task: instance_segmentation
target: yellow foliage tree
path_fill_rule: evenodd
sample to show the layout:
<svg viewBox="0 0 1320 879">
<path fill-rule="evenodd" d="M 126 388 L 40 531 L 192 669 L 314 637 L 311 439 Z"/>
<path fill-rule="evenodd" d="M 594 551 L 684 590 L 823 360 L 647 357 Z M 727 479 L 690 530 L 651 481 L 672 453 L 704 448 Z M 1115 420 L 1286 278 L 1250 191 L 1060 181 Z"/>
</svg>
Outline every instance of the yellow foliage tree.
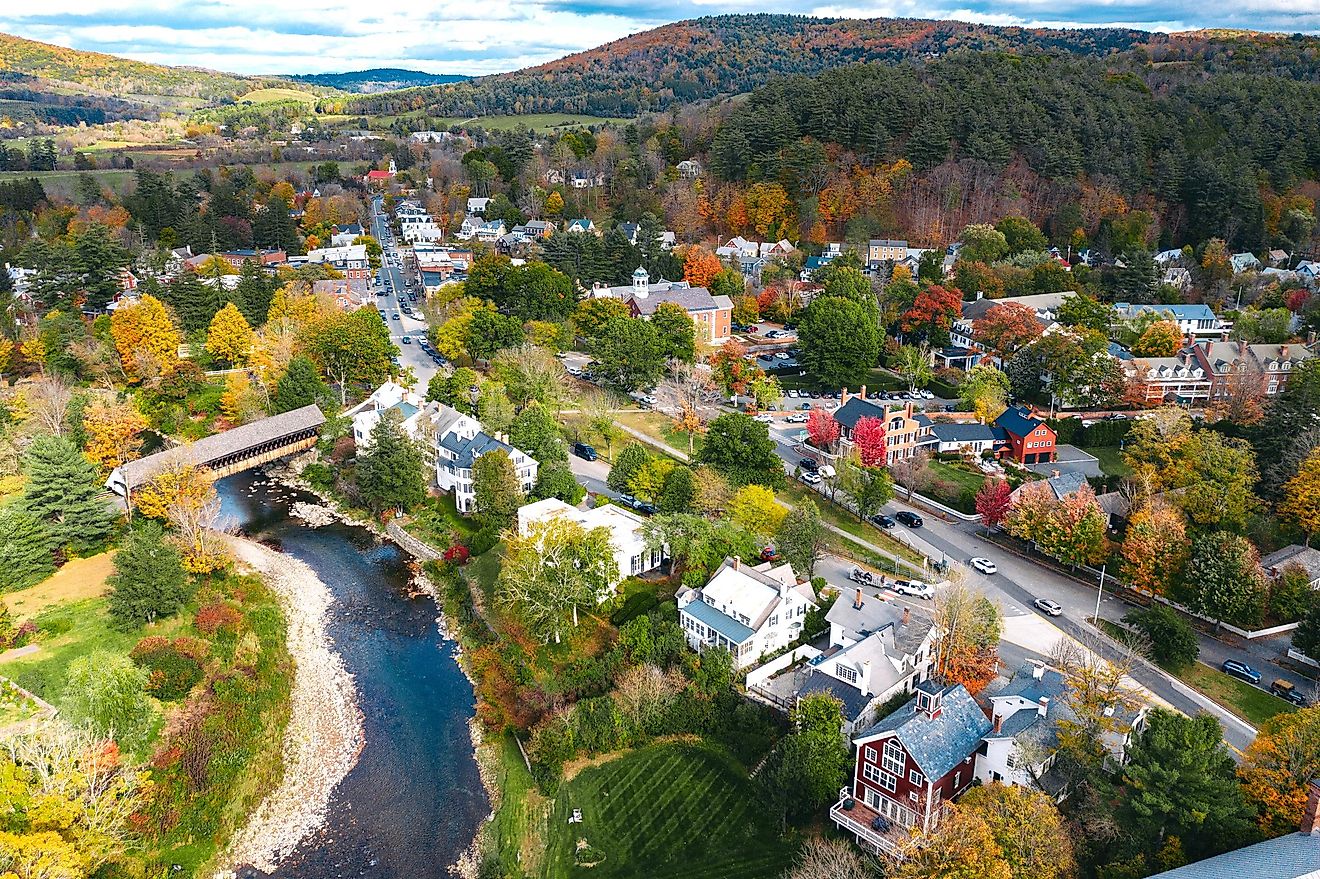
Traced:
<svg viewBox="0 0 1320 879">
<path fill-rule="evenodd" d="M 10 368 L 14 347 L 13 342 L 7 339 L 0 339 L 0 374 L 2 374 Z"/>
<path fill-rule="evenodd" d="M 293 186 L 285 180 L 273 185 L 270 191 L 270 198 L 282 198 L 287 204 L 292 205 L 294 202 L 296 194 Z"/>
<path fill-rule="evenodd" d="M 38 335 L 32 335 L 20 343 L 20 352 L 26 361 L 37 366 L 44 364 L 47 351 L 44 341 Z"/>
<path fill-rule="evenodd" d="M 559 192 L 555 191 L 550 193 L 546 200 L 544 210 L 547 216 L 556 217 L 560 216 L 564 210 L 565 204 L 562 196 Z"/>
<path fill-rule="evenodd" d="M 776 532 L 787 514 L 787 509 L 776 501 L 772 490 L 763 486 L 752 484 L 739 489 L 734 496 L 729 506 L 729 515 L 734 522 L 758 537 L 768 538 Z"/>
<path fill-rule="evenodd" d="M 181 336 L 164 304 L 147 293 L 137 303 L 116 309 L 111 319 L 111 333 L 125 373 L 132 382 L 166 371 L 177 363 Z"/>
<path fill-rule="evenodd" d="M 1320 448 L 1311 452 L 1300 467 L 1298 473 L 1285 484 L 1283 501 L 1279 504 L 1278 513 L 1281 517 L 1291 520 L 1307 534 L 1307 546 L 1312 536 L 1320 529 Z"/>
<path fill-rule="evenodd" d="M 118 403 L 99 400 L 87 406 L 83 414 L 83 428 L 87 438 L 84 453 L 88 459 L 104 471 L 108 471 L 136 457 L 140 446 L 140 434 L 148 425 L 147 420 L 129 403 Z"/>
<path fill-rule="evenodd" d="M 132 498 L 135 510 L 142 515 L 164 521 L 168 520 L 172 506 L 177 503 L 199 505 L 207 501 L 214 492 L 213 486 L 214 476 L 208 469 L 185 463 L 177 463 L 169 466 L 136 490 Z"/>
<path fill-rule="evenodd" d="M 208 330 L 206 349 L 212 355 L 232 365 L 240 365 L 246 361 L 250 355 L 253 347 L 254 335 L 251 327 L 233 302 L 229 302 L 214 315 Z"/>
<path fill-rule="evenodd" d="M 1320 766 L 1320 707 L 1313 707 L 1292 713 L 1278 714 L 1266 722 L 1247 751 L 1245 760 L 1239 772 L 1246 798 L 1257 806 L 1259 827 L 1268 836 L 1276 836 L 1297 830 L 1306 804 L 1308 784 Z"/>
<path fill-rule="evenodd" d="M 265 408 L 261 394 L 244 371 L 230 372 L 225 379 L 225 389 L 220 399 L 221 412 L 228 421 L 236 425 L 245 423 L 264 413 Z"/>
</svg>

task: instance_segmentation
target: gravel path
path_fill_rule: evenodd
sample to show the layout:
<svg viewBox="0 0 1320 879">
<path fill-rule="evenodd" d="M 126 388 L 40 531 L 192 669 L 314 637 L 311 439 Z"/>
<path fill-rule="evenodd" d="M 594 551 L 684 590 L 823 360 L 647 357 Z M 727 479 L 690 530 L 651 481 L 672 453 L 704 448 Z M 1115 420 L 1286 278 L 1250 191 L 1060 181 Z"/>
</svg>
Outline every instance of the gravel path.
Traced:
<svg viewBox="0 0 1320 879">
<path fill-rule="evenodd" d="M 268 873 L 308 835 L 324 825 L 331 792 L 355 764 L 363 745 L 363 727 L 354 682 L 328 637 L 325 626 L 326 612 L 333 600 L 328 589 L 305 563 L 249 540 L 232 536 L 229 543 L 238 561 L 263 575 L 282 601 L 288 625 L 287 647 L 297 666 L 292 687 L 290 717 L 284 738 L 284 775 L 281 784 L 269 794 L 232 839 L 224 860 L 234 869 L 249 865 Z M 219 876 L 233 875 L 228 869 Z"/>
</svg>

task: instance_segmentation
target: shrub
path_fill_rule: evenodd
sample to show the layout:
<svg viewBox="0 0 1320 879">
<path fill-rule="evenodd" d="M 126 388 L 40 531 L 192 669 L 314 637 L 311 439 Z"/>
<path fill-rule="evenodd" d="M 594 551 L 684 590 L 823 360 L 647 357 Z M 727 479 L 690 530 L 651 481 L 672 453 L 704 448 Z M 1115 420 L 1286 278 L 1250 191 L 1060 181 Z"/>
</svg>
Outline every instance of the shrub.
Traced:
<svg viewBox="0 0 1320 879">
<path fill-rule="evenodd" d="M 491 527 L 484 527 L 474 535 L 469 544 L 469 551 L 471 556 L 480 556 L 492 549 L 499 541 L 499 532 L 497 528 Z"/>
<path fill-rule="evenodd" d="M 211 636 L 223 631 L 227 634 L 237 634 L 243 620 L 242 614 L 238 609 L 223 601 L 215 601 L 199 608 L 194 617 L 194 625 L 196 629 L 206 635 Z"/>
<path fill-rule="evenodd" d="M 469 548 L 461 544 L 454 544 L 444 551 L 443 556 L 444 561 L 452 563 L 459 566 L 465 565 L 470 557 L 470 553 Z"/>
<path fill-rule="evenodd" d="M 208 650 L 205 642 L 190 638 L 178 638 L 171 641 L 161 636 L 150 636 L 139 642 L 129 654 L 135 664 L 148 672 L 146 690 L 163 701 L 172 701 L 187 695 L 202 678 L 203 666 Z"/>
<path fill-rule="evenodd" d="M 306 466 L 301 473 L 303 479 L 310 485 L 321 490 L 327 490 L 333 487 L 335 480 L 334 474 L 330 467 L 320 462 L 314 462 Z"/>
</svg>

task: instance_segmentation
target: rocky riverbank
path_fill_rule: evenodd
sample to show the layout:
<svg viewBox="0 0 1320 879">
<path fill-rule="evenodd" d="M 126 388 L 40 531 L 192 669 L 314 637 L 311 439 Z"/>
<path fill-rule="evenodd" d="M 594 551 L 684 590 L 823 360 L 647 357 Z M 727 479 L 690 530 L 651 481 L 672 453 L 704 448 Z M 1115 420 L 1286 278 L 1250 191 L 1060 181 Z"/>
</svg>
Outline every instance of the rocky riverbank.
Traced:
<svg viewBox="0 0 1320 879">
<path fill-rule="evenodd" d="M 270 793 L 233 838 L 224 859 L 231 870 L 250 865 L 268 873 L 305 838 L 323 825 L 332 791 L 353 767 L 363 746 L 363 727 L 354 682 L 328 637 L 325 620 L 332 598 L 328 589 L 305 563 L 249 540 L 231 536 L 230 545 L 239 562 L 263 575 L 282 601 L 288 625 L 287 647 L 296 664 L 291 696 L 290 717 L 284 738 L 284 776 L 279 786 Z M 219 876 L 233 876 L 231 871 L 222 871 Z"/>
</svg>

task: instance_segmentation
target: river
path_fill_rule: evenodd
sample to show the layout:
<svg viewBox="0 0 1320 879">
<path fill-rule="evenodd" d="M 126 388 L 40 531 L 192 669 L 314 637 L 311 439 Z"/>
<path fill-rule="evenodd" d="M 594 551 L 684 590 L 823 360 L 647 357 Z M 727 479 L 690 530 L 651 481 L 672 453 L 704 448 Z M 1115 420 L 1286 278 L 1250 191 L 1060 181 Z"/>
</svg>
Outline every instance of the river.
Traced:
<svg viewBox="0 0 1320 879">
<path fill-rule="evenodd" d="M 227 520 L 248 536 L 268 543 L 311 566 L 335 598 L 327 628 L 357 688 L 364 719 L 365 744 L 357 765 L 334 791 L 325 829 L 302 843 L 274 874 L 282 879 L 329 879 L 333 877 L 368 876 L 378 879 L 418 879 L 447 876 L 447 868 L 471 842 L 490 805 L 476 766 L 467 724 L 474 713 L 474 692 L 457 664 L 453 643 L 439 636 L 435 603 L 428 597 L 408 598 L 407 556 L 396 546 L 382 542 L 366 529 L 337 522 L 316 529 L 288 516 L 293 502 L 320 503 L 315 497 L 268 481 L 259 471 L 233 475 L 217 483 Z"/>
</svg>

